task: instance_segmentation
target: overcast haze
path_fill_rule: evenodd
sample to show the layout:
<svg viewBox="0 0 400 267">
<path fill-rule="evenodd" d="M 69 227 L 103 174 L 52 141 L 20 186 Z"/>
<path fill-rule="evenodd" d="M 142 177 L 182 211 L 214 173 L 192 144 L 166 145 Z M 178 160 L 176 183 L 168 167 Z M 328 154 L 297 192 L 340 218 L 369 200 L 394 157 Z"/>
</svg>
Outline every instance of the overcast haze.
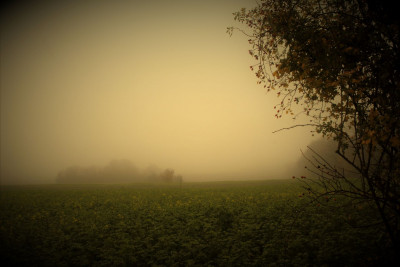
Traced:
<svg viewBox="0 0 400 267">
<path fill-rule="evenodd" d="M 282 178 L 283 171 L 298 160 L 301 148 L 313 140 L 308 129 L 301 128 L 272 134 L 274 130 L 292 125 L 294 121 L 289 117 L 275 120 L 273 106 L 280 102 L 274 93 L 267 94 L 264 88 L 256 84 L 256 78 L 249 68 L 254 62 L 248 52 L 247 38 L 238 32 L 229 38 L 225 27 L 238 25 L 233 21 L 232 13 L 245 6 L 250 7 L 256 2 L 235 0 L 195 1 L 150 1 L 28 1 L 24 4 L 4 7 L 1 12 L 1 183 L 52 183 L 61 169 L 74 165 L 104 165 L 114 159 L 128 159 L 141 169 L 155 163 L 161 168 L 173 168 L 187 181 L 201 180 Z"/>
</svg>

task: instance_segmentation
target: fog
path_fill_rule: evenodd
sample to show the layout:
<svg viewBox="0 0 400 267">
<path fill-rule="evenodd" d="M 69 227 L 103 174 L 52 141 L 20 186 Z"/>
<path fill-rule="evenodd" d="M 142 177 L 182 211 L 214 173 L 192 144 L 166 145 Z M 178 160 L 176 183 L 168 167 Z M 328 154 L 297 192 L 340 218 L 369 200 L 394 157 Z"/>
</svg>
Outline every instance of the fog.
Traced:
<svg viewBox="0 0 400 267">
<path fill-rule="evenodd" d="M 2 7 L 1 15 L 1 184 L 53 183 L 60 171 L 72 166 L 106 166 L 113 160 L 128 160 L 142 170 L 155 165 L 162 169 L 170 168 L 183 176 L 184 181 L 267 179 L 286 178 L 287 170 L 301 158 L 300 150 L 316 138 L 311 136 L 310 129 L 301 127 L 272 134 L 272 131 L 295 124 L 290 116 L 277 120 L 273 106 L 280 102 L 274 93 L 267 94 L 265 89 L 259 85 L 249 66 L 255 63 L 248 53 L 249 47 L 246 37 L 238 32 L 231 37 L 225 32 L 227 26 L 239 26 L 233 20 L 232 13 L 243 7 L 255 6 L 255 2 L 242 0 L 179 1 L 150 1 L 28 1 Z"/>
</svg>

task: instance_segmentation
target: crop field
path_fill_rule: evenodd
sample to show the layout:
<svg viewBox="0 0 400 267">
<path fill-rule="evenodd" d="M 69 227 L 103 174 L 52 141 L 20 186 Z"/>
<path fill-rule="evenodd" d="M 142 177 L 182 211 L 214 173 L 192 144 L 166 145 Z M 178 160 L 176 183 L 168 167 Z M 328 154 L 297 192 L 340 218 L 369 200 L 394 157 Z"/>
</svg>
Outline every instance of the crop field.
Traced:
<svg viewBox="0 0 400 267">
<path fill-rule="evenodd" d="M 0 229 L 2 262 L 12 266 L 354 266 L 373 265 L 380 258 L 379 237 L 372 228 L 354 227 L 346 222 L 351 219 L 353 209 L 334 209 L 316 205 L 302 195 L 303 190 L 296 181 L 276 181 L 193 183 L 184 183 L 181 187 L 177 185 L 134 184 L 130 185 L 58 185 L 11 187 L 2 187 L 1 199 Z"/>
</svg>

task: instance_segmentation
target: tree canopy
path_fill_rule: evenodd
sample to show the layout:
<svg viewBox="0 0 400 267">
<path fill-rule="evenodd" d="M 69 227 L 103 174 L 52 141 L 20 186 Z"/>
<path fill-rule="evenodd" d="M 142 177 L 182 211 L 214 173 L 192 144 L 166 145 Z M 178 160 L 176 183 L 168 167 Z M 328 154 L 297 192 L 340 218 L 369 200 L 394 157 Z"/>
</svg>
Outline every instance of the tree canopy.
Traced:
<svg viewBox="0 0 400 267">
<path fill-rule="evenodd" d="M 323 168 L 324 175 L 318 177 L 318 183 L 326 190 L 318 195 L 342 194 L 353 199 L 373 202 L 379 212 L 387 234 L 394 245 L 398 247 L 400 238 L 400 94 L 399 17 L 392 2 L 372 0 L 261 0 L 258 6 L 250 10 L 242 9 L 234 14 L 234 19 L 247 25 L 247 30 L 240 30 L 246 34 L 251 48 L 248 53 L 258 62 L 250 67 L 255 73 L 259 83 L 270 92 L 276 92 L 282 101 L 276 107 L 275 117 L 279 118 L 286 114 L 295 118 L 302 115 L 309 116 L 309 123 L 295 126 L 310 126 L 325 137 L 333 139 L 336 143 L 336 152 L 351 165 L 358 175 L 343 174 L 317 156 L 321 164 L 313 164 L 318 168 Z M 296 104 L 301 107 L 300 113 L 294 108 Z M 230 35 L 235 28 L 231 27 L 227 29 Z"/>
</svg>

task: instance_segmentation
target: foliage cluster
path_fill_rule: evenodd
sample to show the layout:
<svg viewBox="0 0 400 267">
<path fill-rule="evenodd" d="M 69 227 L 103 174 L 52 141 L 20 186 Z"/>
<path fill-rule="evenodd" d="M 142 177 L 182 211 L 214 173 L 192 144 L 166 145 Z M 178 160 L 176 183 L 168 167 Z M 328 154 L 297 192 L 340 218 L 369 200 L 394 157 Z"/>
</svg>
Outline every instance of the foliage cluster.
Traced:
<svg viewBox="0 0 400 267">
<path fill-rule="evenodd" d="M 143 185 L 97 185 L 85 186 L 69 185 L 49 187 L 19 188 L 6 187 L 1 191 L 0 238 L 2 261 L 10 266 L 191 266 L 353 266 L 373 264 L 384 257 L 376 251 L 381 241 L 372 229 L 354 228 L 342 222 L 352 216 L 346 210 L 331 212 L 314 205 L 306 205 L 299 186 L 289 181 L 271 181 L 269 182 L 209 184 L 187 184 L 182 189 L 173 184 L 161 186 Z M 352 218 L 366 218 L 361 207 L 362 217 Z"/>
</svg>

